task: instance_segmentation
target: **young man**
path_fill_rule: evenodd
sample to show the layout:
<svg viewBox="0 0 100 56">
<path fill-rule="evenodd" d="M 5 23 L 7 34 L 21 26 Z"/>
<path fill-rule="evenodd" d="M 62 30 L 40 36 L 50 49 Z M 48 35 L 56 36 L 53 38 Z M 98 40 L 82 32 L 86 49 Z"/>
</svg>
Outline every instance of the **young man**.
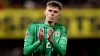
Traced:
<svg viewBox="0 0 100 56">
<path fill-rule="evenodd" d="M 46 17 L 45 22 L 34 24 L 30 24 L 30 26 L 28 28 L 26 36 L 24 40 L 24 55 L 27 56 L 32 56 L 30 55 L 37 56 L 64 56 L 66 52 L 67 40 L 67 35 L 66 28 L 64 26 L 57 23 L 56 22 L 58 19 L 60 15 L 60 12 L 62 8 L 62 4 L 60 2 L 54 1 L 49 1 L 48 3 L 47 1 L 47 6 L 45 11 L 44 13 Z"/>
</svg>

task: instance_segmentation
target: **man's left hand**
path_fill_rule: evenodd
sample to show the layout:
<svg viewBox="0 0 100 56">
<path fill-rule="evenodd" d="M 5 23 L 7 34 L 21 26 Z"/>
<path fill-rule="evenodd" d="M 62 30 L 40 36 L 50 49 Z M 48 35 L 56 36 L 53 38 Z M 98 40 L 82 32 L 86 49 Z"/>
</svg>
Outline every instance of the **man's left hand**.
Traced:
<svg viewBox="0 0 100 56">
<path fill-rule="evenodd" d="M 51 28 L 48 32 L 48 40 L 51 44 L 53 41 L 52 35 L 54 31 L 52 28 Z"/>
</svg>

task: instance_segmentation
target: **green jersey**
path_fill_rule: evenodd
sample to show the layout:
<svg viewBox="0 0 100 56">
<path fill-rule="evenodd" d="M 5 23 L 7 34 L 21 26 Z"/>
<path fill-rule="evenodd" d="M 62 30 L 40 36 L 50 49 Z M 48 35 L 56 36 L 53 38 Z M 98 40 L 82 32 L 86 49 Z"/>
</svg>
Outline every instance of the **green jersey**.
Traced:
<svg viewBox="0 0 100 56">
<path fill-rule="evenodd" d="M 43 22 L 39 23 L 37 23 L 33 24 L 33 23 L 29 25 L 28 30 L 27 28 L 27 33 L 24 40 L 24 55 L 27 56 L 33 56 L 31 55 L 36 56 L 64 56 L 66 52 L 67 40 L 67 31 L 65 30 L 67 30 L 65 26 L 64 28 L 64 26 L 57 23 L 56 22 L 54 26 L 52 26 L 48 25 Z M 38 41 L 38 35 L 37 37 L 38 33 L 38 32 L 40 28 L 42 28 L 44 33 L 44 39 L 40 44 Z M 54 32 L 52 36 L 53 40 L 53 42 L 51 43 L 47 40 L 48 34 L 47 36 L 47 32 L 51 29 L 49 28 L 53 28 Z"/>
</svg>

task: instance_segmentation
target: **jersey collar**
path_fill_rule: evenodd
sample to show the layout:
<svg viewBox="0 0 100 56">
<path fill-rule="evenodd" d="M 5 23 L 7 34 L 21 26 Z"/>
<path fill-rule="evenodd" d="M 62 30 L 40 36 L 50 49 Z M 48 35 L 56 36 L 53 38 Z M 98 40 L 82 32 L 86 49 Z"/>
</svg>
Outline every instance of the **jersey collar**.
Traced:
<svg viewBox="0 0 100 56">
<path fill-rule="evenodd" d="M 45 25 L 49 27 L 50 27 L 54 28 L 56 24 L 56 23 L 52 26 L 49 25 L 44 22 L 43 21 L 44 25 Z"/>
</svg>

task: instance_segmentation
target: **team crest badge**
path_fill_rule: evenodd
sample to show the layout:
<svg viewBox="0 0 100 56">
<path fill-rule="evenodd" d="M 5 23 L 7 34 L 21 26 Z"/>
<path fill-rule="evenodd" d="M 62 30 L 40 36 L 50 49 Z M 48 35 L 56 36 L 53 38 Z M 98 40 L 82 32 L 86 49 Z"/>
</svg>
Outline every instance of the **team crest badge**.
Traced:
<svg viewBox="0 0 100 56">
<path fill-rule="evenodd" d="M 60 32 L 56 31 L 58 32 L 55 32 L 55 35 L 58 36 L 60 35 Z"/>
</svg>

